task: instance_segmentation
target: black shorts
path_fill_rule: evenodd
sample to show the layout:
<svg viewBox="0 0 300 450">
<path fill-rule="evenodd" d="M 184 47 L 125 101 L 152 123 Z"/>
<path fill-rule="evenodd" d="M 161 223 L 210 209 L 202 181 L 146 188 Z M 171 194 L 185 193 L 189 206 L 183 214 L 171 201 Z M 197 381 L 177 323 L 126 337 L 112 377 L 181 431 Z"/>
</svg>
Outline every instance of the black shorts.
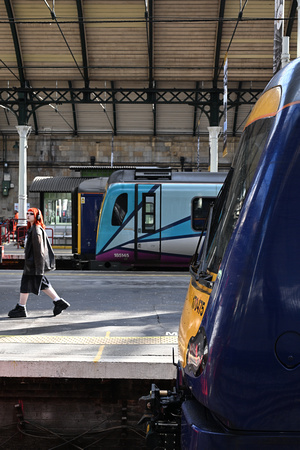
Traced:
<svg viewBox="0 0 300 450">
<path fill-rule="evenodd" d="M 38 295 L 39 295 L 41 290 L 44 290 L 51 287 L 51 283 L 49 281 L 45 276 L 41 275 L 24 275 L 24 273 L 21 280 L 21 284 L 20 291 L 22 293 L 32 293 Z"/>
</svg>

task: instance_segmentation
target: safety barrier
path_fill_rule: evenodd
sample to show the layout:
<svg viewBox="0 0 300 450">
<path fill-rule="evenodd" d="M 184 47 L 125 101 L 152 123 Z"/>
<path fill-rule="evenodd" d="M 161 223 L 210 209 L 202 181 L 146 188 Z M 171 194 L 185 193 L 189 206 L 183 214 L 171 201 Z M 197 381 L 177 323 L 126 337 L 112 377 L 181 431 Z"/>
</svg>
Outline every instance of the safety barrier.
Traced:
<svg viewBox="0 0 300 450">
<path fill-rule="evenodd" d="M 10 221 L 8 220 L 0 225 L 0 245 L 7 243 L 11 243 L 10 242 L 12 236 L 13 241 L 15 236 L 16 236 L 16 242 L 17 248 L 24 246 L 24 244 L 27 228 L 26 226 L 20 226 L 16 228 L 16 232 L 11 230 Z M 53 245 L 54 237 L 53 228 L 46 228 L 45 230 L 48 236 L 51 245 Z"/>
<path fill-rule="evenodd" d="M 53 245 L 54 235 L 53 228 L 47 228 L 46 226 L 45 230 L 48 236 L 49 240 L 51 244 L 52 247 Z"/>
<path fill-rule="evenodd" d="M 27 228 L 26 226 L 19 226 L 16 231 L 17 237 L 17 248 L 22 247 L 24 247 L 25 238 L 26 234 Z"/>
<path fill-rule="evenodd" d="M 10 236 L 11 234 L 9 221 L 7 221 L 1 224 L 0 225 L 0 245 L 2 245 L 2 243 L 9 243 L 10 241 Z"/>
</svg>

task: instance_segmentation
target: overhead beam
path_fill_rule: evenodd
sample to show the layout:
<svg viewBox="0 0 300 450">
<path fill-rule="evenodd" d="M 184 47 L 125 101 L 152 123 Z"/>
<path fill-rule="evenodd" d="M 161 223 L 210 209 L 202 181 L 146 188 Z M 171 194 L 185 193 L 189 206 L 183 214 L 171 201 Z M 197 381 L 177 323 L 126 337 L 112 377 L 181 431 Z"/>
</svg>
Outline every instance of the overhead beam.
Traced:
<svg viewBox="0 0 300 450">
<path fill-rule="evenodd" d="M 147 39 L 148 52 L 149 74 L 149 87 L 152 87 L 153 79 L 153 2 L 152 0 L 148 0 L 148 8 L 147 10 L 147 5 L 145 0 L 145 12 Z"/>
<path fill-rule="evenodd" d="M 21 88 L 25 88 L 27 83 L 25 77 L 23 67 L 23 63 L 20 44 L 18 34 L 11 2 L 10 0 L 4 0 L 9 22 L 14 45 L 18 69 L 19 79 Z M 21 91 L 19 94 L 19 104 L 17 117 L 18 119 L 18 125 L 27 125 L 27 118 L 29 118 L 26 100 L 27 100 L 28 95 L 24 95 Z M 38 134 L 38 127 L 36 115 L 34 109 L 32 112 L 34 122 L 35 130 L 35 134 Z M 30 93 L 29 96 L 32 101 L 32 93 Z"/>
<path fill-rule="evenodd" d="M 78 88 L 43 88 L 39 89 L 30 87 L 12 88 L 0 88 L 0 104 L 11 110 L 18 116 L 23 113 L 24 105 L 26 105 L 27 120 L 39 108 L 46 105 L 56 105 L 73 103 L 74 104 L 111 104 L 149 104 L 153 105 L 164 104 L 187 104 L 202 111 L 208 118 L 212 127 L 223 116 L 223 103 L 222 101 L 223 89 L 218 88 L 178 89 L 147 88 L 133 89 L 114 88 L 113 83 L 111 88 L 82 89 Z M 228 109 L 243 104 L 254 105 L 258 99 L 263 89 L 248 89 L 228 88 Z"/>
<path fill-rule="evenodd" d="M 19 78 L 21 85 L 24 86 L 25 84 L 25 78 L 23 68 L 23 64 L 20 46 L 14 15 L 12 7 L 11 2 L 10 0 L 4 0 L 7 13 L 14 45 L 18 68 Z"/>
<path fill-rule="evenodd" d="M 150 103 L 154 101 L 158 104 L 175 103 L 194 105 L 207 105 L 211 100 L 212 94 L 223 94 L 223 88 L 212 88 L 198 87 L 198 89 L 188 88 L 158 88 L 154 87 L 150 89 L 146 88 L 91 88 L 87 89 L 83 88 L 34 88 L 29 85 L 24 87 L 0 87 L 0 103 L 4 106 L 12 106 L 18 104 L 18 95 L 23 94 L 27 99 L 29 105 L 41 106 L 52 103 L 55 104 L 65 104 L 71 102 L 70 96 L 71 92 L 74 96 L 73 101 L 76 103 L 96 103 L 100 101 L 102 103 L 129 103 L 133 104 Z M 252 104 L 253 99 L 258 100 L 258 95 L 262 92 L 263 88 L 241 88 L 240 92 L 243 104 Z M 229 102 L 231 99 L 231 94 L 235 94 L 239 88 L 229 88 L 228 89 Z M 250 96 L 249 103 L 244 96 Z M 197 102 L 195 99 L 195 91 L 198 96 Z M 33 98 L 28 98 L 30 94 Z M 235 99 L 231 101 L 235 104 Z M 155 98 L 152 97 L 155 93 Z"/>
<path fill-rule="evenodd" d="M 197 106 L 198 96 L 199 85 L 199 81 L 197 81 L 196 84 L 195 101 L 194 111 L 193 124 L 193 136 L 197 135 L 196 134 L 197 128 L 198 127 L 197 116 L 198 110 Z"/>
<path fill-rule="evenodd" d="M 291 37 L 293 26 L 295 20 L 297 13 L 296 15 L 297 10 L 298 2 L 297 0 L 293 0 L 291 6 L 288 20 L 287 22 L 285 36 L 290 37 Z"/>
<path fill-rule="evenodd" d="M 33 118 L 34 126 L 34 131 L 35 135 L 38 135 L 39 133 L 37 118 L 35 110 L 34 109 L 32 114 Z M 30 94 L 31 99 L 32 98 L 32 94 Z"/>
<path fill-rule="evenodd" d="M 149 78 L 149 88 L 155 88 L 156 86 L 156 82 L 154 78 L 153 71 L 154 64 L 153 57 L 153 22 L 154 18 L 153 5 L 153 0 L 148 0 L 149 4 L 149 32 L 150 40 L 149 38 L 150 43 L 149 54 L 149 67 L 150 71 Z M 155 100 L 152 102 L 153 122 L 153 135 L 156 136 L 157 134 L 157 108 Z M 155 96 L 155 92 L 153 95 Z"/>
<path fill-rule="evenodd" d="M 116 106 L 115 95 L 113 95 L 113 132 L 116 137 L 117 134 L 117 119 Z M 114 91 L 114 83 L 115 82 L 111 81 L 111 86 L 113 93 Z"/>
<path fill-rule="evenodd" d="M 68 81 L 68 84 L 71 91 L 70 90 L 71 96 L 71 101 L 73 121 L 73 132 L 76 137 L 78 135 L 77 118 L 76 111 L 76 107 L 73 101 L 72 83 L 71 81 Z"/>
<path fill-rule="evenodd" d="M 152 111 L 153 117 L 153 136 L 156 136 L 157 134 L 157 104 L 155 100 L 155 93 L 153 93 Z M 155 88 L 156 84 L 154 80 L 151 87 Z"/>
<path fill-rule="evenodd" d="M 71 100 L 76 103 L 96 103 L 100 101 L 102 103 L 128 103 L 132 104 L 151 103 L 154 101 L 158 104 L 166 104 L 177 103 L 193 105 L 207 105 L 211 100 L 212 94 L 223 94 L 223 88 L 210 88 L 198 87 L 198 89 L 188 88 L 158 88 L 154 87 L 150 89 L 146 88 L 91 88 L 87 89 L 83 88 L 61 88 L 57 87 L 53 88 L 34 88 L 29 85 L 24 87 L 0 87 L 0 103 L 4 106 L 13 106 L 17 105 L 19 101 L 18 96 L 21 94 L 27 98 L 28 104 L 38 106 L 53 104 L 66 104 L 71 102 L 70 93 L 75 97 Z M 258 95 L 262 92 L 263 88 L 243 88 L 241 89 L 228 87 L 229 102 L 231 99 L 231 95 L 239 91 L 241 95 L 243 104 L 252 104 L 253 100 L 258 101 Z M 195 98 L 195 92 L 198 96 L 197 102 Z M 245 97 L 250 96 L 249 102 Z M 237 102 L 232 99 L 232 104 Z M 155 94 L 155 99 L 152 95 Z"/>
<path fill-rule="evenodd" d="M 224 17 L 225 7 L 226 0 L 220 0 L 219 17 L 217 32 L 216 44 L 215 55 L 214 74 L 213 77 L 213 85 L 215 86 L 218 80 L 219 72 L 220 74 L 219 65 L 221 46 L 222 37 L 223 25 L 223 21 Z"/>
<path fill-rule="evenodd" d="M 84 21 L 84 17 L 82 4 L 82 0 L 76 0 L 77 7 L 78 19 L 80 35 L 81 47 L 83 66 L 83 71 L 84 77 L 85 87 L 88 87 L 89 83 L 88 61 L 87 50 L 86 37 L 85 32 Z"/>
<path fill-rule="evenodd" d="M 149 68 L 148 71 L 149 80 L 148 84 L 150 90 L 155 87 L 155 81 L 153 75 L 153 18 L 153 0 L 145 0 L 145 8 L 146 30 L 147 36 L 148 58 L 148 64 Z M 156 123 L 156 103 L 153 97 L 152 107 L 153 119 L 153 134 L 155 137 L 157 132 Z M 154 98 L 156 93 L 153 93 Z"/>
<path fill-rule="evenodd" d="M 239 92 L 242 88 L 242 83 L 240 80 L 239 84 L 237 96 L 237 103 L 235 107 L 234 119 L 233 126 L 233 133 L 232 131 L 233 136 L 236 136 L 237 122 L 238 118 L 238 114 L 240 103 L 239 104 L 240 96 Z"/>
</svg>

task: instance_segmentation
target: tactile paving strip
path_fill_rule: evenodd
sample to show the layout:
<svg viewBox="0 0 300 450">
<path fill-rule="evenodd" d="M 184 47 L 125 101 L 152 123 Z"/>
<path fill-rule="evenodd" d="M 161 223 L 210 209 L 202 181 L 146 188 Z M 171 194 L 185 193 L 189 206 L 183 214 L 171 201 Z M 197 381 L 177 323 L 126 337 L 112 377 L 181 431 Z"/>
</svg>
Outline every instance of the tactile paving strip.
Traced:
<svg viewBox="0 0 300 450">
<path fill-rule="evenodd" d="M 2 335 L 0 338 L 0 343 L 47 344 L 62 344 L 85 345 L 152 345 L 173 344 L 177 344 L 177 336 L 172 335 L 168 336 L 133 337 L 100 337 L 78 336 L 71 336 L 25 335 L 14 336 Z"/>
</svg>

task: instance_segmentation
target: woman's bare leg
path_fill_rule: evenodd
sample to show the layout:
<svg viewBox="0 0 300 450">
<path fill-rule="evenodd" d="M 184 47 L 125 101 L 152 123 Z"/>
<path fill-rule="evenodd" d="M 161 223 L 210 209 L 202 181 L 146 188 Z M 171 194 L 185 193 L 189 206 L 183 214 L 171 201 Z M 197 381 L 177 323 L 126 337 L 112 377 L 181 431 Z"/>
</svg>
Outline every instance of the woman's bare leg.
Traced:
<svg viewBox="0 0 300 450">
<path fill-rule="evenodd" d="M 43 290 L 43 292 L 49 296 L 52 300 L 56 300 L 60 299 L 60 298 L 52 286 L 48 288 Z"/>
<path fill-rule="evenodd" d="M 20 293 L 20 297 L 19 304 L 22 306 L 26 306 L 27 301 L 29 296 L 29 293 Z"/>
</svg>

